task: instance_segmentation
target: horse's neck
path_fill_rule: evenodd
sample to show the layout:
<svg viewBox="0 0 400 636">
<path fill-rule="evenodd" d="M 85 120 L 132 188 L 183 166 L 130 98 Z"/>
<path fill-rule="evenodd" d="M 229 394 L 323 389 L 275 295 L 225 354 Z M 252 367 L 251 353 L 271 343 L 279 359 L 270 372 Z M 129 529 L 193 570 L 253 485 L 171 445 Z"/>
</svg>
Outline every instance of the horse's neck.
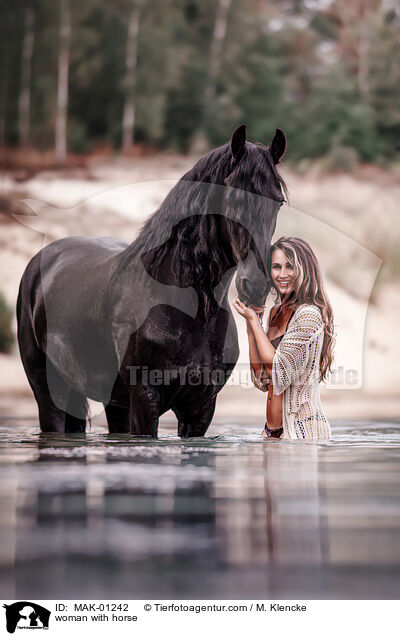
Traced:
<svg viewBox="0 0 400 636">
<path fill-rule="evenodd" d="M 196 262 L 196 266 L 193 270 L 199 279 L 207 278 L 207 273 L 215 274 L 215 268 L 224 270 L 223 275 L 230 269 L 237 266 L 231 243 L 231 238 L 225 222 L 225 217 L 221 214 L 212 213 L 208 217 L 209 223 L 204 215 L 190 215 L 186 217 L 187 227 L 182 224 L 183 219 L 175 224 L 175 231 L 171 227 L 167 235 L 163 227 L 163 240 L 156 238 L 154 247 L 143 247 L 146 243 L 141 236 L 127 251 L 138 257 L 141 250 L 144 262 L 149 271 L 164 273 L 164 277 L 170 278 L 170 284 L 185 284 L 183 280 L 175 278 L 175 273 L 181 274 L 182 279 L 190 269 L 190 265 Z M 191 284 L 197 284 L 194 279 Z M 155 215 L 153 221 L 157 220 Z"/>
</svg>

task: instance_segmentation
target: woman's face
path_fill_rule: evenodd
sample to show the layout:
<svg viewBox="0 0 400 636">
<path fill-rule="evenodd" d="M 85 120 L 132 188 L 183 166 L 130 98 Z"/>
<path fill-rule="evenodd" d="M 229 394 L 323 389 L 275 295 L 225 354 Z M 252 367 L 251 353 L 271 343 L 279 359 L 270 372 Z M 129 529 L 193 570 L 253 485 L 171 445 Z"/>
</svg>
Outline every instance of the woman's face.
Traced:
<svg viewBox="0 0 400 636">
<path fill-rule="evenodd" d="M 274 248 L 271 258 L 271 276 L 273 284 L 280 294 L 282 296 L 289 294 L 293 291 L 295 282 L 295 274 L 293 266 L 288 259 L 284 252 L 279 248 Z"/>
</svg>

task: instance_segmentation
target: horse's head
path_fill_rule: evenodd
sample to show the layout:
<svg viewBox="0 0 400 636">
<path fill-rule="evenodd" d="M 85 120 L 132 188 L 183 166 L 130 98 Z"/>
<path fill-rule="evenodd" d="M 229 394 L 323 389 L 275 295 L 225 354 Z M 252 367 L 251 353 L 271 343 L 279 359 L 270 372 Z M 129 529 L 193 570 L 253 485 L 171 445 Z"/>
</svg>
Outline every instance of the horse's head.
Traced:
<svg viewBox="0 0 400 636">
<path fill-rule="evenodd" d="M 234 131 L 231 142 L 231 151 L 232 155 L 231 172 L 224 182 L 229 188 L 226 198 L 227 202 L 226 216 L 235 222 L 229 222 L 231 239 L 239 264 L 236 280 L 238 295 L 244 303 L 259 306 L 263 304 L 271 286 L 269 274 L 266 270 L 267 257 L 276 224 L 278 212 L 285 199 L 286 187 L 276 168 L 286 149 L 286 139 L 284 133 L 278 128 L 270 145 L 254 144 L 246 141 L 246 125 L 241 125 Z"/>
<path fill-rule="evenodd" d="M 234 131 L 230 142 L 205 154 L 178 182 L 165 199 L 157 213 L 150 217 L 134 246 L 135 253 L 140 250 L 147 272 L 156 280 L 165 280 L 163 272 L 172 272 L 174 283 L 180 287 L 195 287 L 198 294 L 203 293 L 206 314 L 210 306 L 209 299 L 215 299 L 216 289 L 233 274 L 234 268 L 238 268 L 236 280 L 237 289 L 240 297 L 246 304 L 258 305 L 263 303 L 271 286 L 266 268 L 268 252 L 276 223 L 277 214 L 284 200 L 282 190 L 286 191 L 285 185 L 278 173 L 276 167 L 285 151 L 286 143 L 285 134 L 278 128 L 270 147 L 246 141 L 246 125 L 241 125 Z"/>
</svg>

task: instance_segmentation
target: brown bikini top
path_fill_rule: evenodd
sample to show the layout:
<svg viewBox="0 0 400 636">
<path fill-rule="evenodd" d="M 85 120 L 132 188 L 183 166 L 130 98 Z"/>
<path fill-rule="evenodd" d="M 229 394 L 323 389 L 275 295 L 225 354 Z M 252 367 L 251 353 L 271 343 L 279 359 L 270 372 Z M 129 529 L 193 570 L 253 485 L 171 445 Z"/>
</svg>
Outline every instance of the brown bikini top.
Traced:
<svg viewBox="0 0 400 636">
<path fill-rule="evenodd" d="M 285 331 L 282 335 L 278 336 L 270 341 L 273 347 L 276 349 L 284 336 L 285 335 L 288 328 L 290 322 L 296 309 L 297 308 L 293 308 L 290 314 L 289 319 L 287 322 Z M 274 321 L 276 317 L 279 313 L 281 309 L 282 305 L 281 305 L 276 312 L 273 317 L 272 322 Z"/>
</svg>

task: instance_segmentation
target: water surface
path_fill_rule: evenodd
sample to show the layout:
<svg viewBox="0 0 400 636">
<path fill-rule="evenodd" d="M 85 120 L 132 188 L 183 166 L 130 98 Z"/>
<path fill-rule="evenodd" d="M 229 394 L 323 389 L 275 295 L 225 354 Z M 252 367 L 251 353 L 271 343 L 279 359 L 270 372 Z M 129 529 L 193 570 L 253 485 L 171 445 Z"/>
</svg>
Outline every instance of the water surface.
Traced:
<svg viewBox="0 0 400 636">
<path fill-rule="evenodd" d="M 400 598 L 400 422 L 332 422 L 334 440 L 321 443 L 261 439 L 259 422 L 216 420 L 206 438 L 180 441 L 172 424 L 163 423 L 158 441 L 136 439 L 126 435 L 110 435 L 96 425 L 85 435 L 39 434 L 36 420 L 0 419 L 0 597 L 5 598 L 65 599 L 206 598 L 296 598 Z"/>
</svg>

